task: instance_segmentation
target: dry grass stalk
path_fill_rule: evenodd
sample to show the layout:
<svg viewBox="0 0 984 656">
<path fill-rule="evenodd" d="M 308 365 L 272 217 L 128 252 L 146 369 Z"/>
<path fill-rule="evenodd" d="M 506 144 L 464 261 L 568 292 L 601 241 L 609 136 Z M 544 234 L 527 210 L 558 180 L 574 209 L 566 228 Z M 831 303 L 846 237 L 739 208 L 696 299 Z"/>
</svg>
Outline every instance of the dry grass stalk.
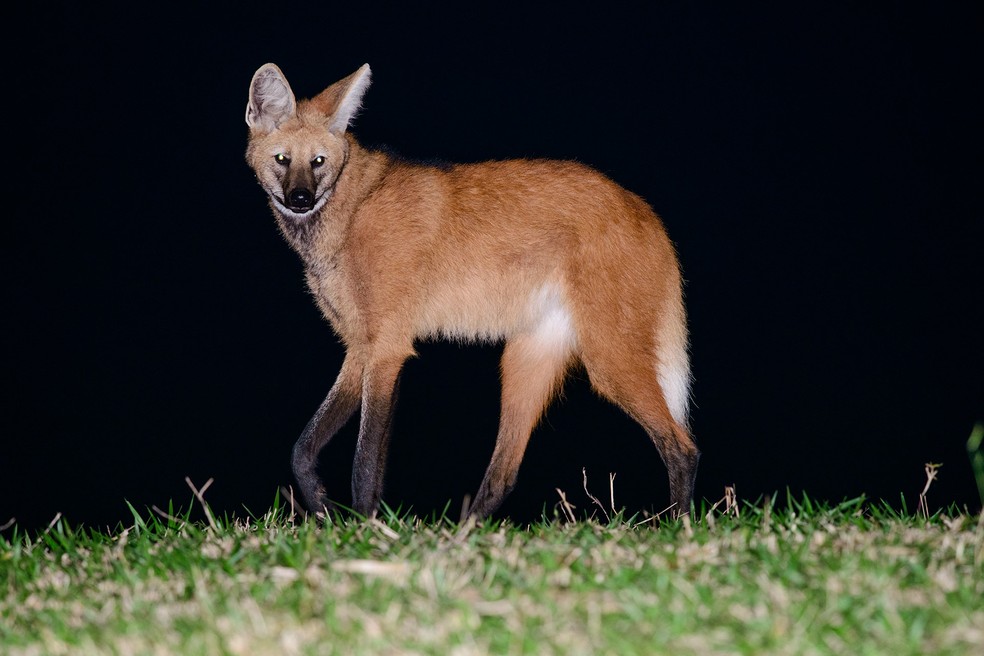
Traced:
<svg viewBox="0 0 984 656">
<path fill-rule="evenodd" d="M 607 511 L 602 504 L 599 499 L 592 495 L 588 489 L 587 482 L 586 468 L 582 468 L 583 486 L 586 495 L 598 506 L 605 517 L 607 522 L 611 522 L 611 518 Z M 612 511 L 615 512 L 613 505 Z"/>
<path fill-rule="evenodd" d="M 615 513 L 614 483 L 614 481 L 616 474 L 614 473 L 609 473 L 610 493 L 610 505 L 613 513 Z"/>
<path fill-rule="evenodd" d="M 566 518 L 572 523 L 576 521 L 573 511 L 575 507 L 567 500 L 566 495 L 560 488 L 555 488 L 561 498 L 559 504 Z"/>
<path fill-rule="evenodd" d="M 206 516 L 207 521 L 213 530 L 217 530 L 218 526 L 210 508 L 204 499 L 204 494 L 214 481 L 214 478 L 209 478 L 200 490 L 193 484 L 190 478 L 186 476 L 185 481 L 202 507 Z"/>
<path fill-rule="evenodd" d="M 295 518 L 298 515 L 302 520 L 306 518 L 307 514 L 306 510 L 303 508 L 295 498 L 292 486 L 285 487 L 281 486 L 280 490 L 283 497 L 287 500 L 290 505 L 291 510 L 290 515 L 290 520 L 292 525 L 294 524 Z"/>
<path fill-rule="evenodd" d="M 158 507 L 157 505 L 152 505 L 151 508 L 153 512 L 175 524 L 179 525 L 179 527 L 183 527 L 185 524 L 184 520 L 174 516 Z"/>
<path fill-rule="evenodd" d="M 939 463 L 925 463 L 925 471 L 927 479 L 923 489 L 919 496 L 919 500 L 917 512 L 923 515 L 923 517 L 928 519 L 929 515 L 928 505 L 926 496 L 934 480 L 936 480 L 938 470 L 942 465 Z"/>
<path fill-rule="evenodd" d="M 709 525 L 714 526 L 714 519 L 713 512 L 724 503 L 724 509 L 722 514 L 728 515 L 729 514 L 737 518 L 740 518 L 739 506 L 737 500 L 736 489 L 734 485 L 729 486 L 725 486 L 724 495 L 720 500 L 713 504 L 706 514 L 705 518 Z"/>
</svg>

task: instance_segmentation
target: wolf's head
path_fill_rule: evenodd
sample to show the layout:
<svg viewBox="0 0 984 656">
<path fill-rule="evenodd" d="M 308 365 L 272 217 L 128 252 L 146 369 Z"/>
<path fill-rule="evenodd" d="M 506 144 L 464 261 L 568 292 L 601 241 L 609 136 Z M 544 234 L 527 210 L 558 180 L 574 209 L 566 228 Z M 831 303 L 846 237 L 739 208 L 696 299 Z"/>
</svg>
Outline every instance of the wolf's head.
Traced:
<svg viewBox="0 0 984 656">
<path fill-rule="evenodd" d="M 266 64 L 257 70 L 251 81 L 245 119 L 250 131 L 246 158 L 270 199 L 271 206 L 287 219 L 302 221 L 312 216 L 330 200 L 339 176 L 347 160 L 349 146 L 344 134 L 350 122 L 360 107 L 362 98 L 370 82 L 371 73 L 368 64 L 329 87 L 312 99 L 297 101 L 281 70 L 275 64 Z"/>
</svg>

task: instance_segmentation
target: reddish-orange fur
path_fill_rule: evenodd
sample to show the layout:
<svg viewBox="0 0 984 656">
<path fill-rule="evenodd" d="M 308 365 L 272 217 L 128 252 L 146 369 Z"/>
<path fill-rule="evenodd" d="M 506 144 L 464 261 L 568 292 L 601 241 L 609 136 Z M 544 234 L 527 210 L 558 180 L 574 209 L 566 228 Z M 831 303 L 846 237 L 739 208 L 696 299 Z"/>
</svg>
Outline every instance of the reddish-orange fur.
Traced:
<svg viewBox="0 0 984 656">
<path fill-rule="evenodd" d="M 354 508 L 365 515 L 375 512 L 380 498 L 393 400 L 402 363 L 414 353 L 414 340 L 426 337 L 506 341 L 502 362 L 502 418 L 493 457 L 470 512 L 478 517 L 492 513 L 512 487 L 531 432 L 571 365 L 583 364 L 595 389 L 639 421 L 653 440 L 669 469 L 672 499 L 678 512 L 689 511 L 698 451 L 686 428 L 686 329 L 678 261 L 661 222 L 645 201 L 588 167 L 573 162 L 518 160 L 436 167 L 409 163 L 363 148 L 346 129 L 369 82 L 367 65 L 311 100 L 296 102 L 280 70 L 268 63 L 254 75 L 247 112 L 250 135 L 247 158 L 268 194 L 282 232 L 304 261 L 308 284 L 319 306 L 346 347 L 346 359 L 333 389 L 294 447 L 294 468 L 306 506 L 314 511 L 330 506 L 315 472 L 317 453 L 359 406 L 362 412 L 353 481 Z"/>
</svg>

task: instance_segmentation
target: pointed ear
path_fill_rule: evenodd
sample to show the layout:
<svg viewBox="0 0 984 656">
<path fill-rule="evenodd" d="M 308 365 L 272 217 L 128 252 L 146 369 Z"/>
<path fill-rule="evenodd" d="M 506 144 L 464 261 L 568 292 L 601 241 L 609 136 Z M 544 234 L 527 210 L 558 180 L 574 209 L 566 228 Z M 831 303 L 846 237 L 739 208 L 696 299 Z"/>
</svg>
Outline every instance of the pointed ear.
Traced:
<svg viewBox="0 0 984 656">
<path fill-rule="evenodd" d="M 272 132 L 286 120 L 295 115 L 296 103 L 294 95 L 281 70 L 274 64 L 268 63 L 258 69 L 253 76 L 250 86 L 245 118 L 247 125 L 252 129 L 264 132 Z"/>
<path fill-rule="evenodd" d="M 329 117 L 328 130 L 339 134 L 345 131 L 361 106 L 362 99 L 371 81 L 371 71 L 368 64 L 364 64 L 356 72 L 333 84 L 311 100 L 323 114 Z"/>
</svg>

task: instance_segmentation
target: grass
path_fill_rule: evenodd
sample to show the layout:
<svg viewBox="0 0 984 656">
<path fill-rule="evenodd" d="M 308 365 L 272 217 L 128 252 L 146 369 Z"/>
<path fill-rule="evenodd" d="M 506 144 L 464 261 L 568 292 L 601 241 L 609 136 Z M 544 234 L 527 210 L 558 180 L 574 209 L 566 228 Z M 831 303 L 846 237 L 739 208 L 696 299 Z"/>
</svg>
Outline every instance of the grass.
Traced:
<svg viewBox="0 0 984 656">
<path fill-rule="evenodd" d="M 133 526 L 105 532 L 73 528 L 60 518 L 38 536 L 19 535 L 16 526 L 0 539 L 0 654 L 703 654 L 984 654 L 984 518 L 949 512 L 911 514 L 860 499 L 829 506 L 804 498 L 739 503 L 730 495 L 721 504 L 700 509 L 697 520 L 665 520 L 643 523 L 611 511 L 601 519 L 567 521 L 561 506 L 554 519 L 523 527 L 497 522 L 463 525 L 441 518 L 425 521 L 388 511 L 377 520 L 335 519 L 326 525 L 296 519 L 279 497 L 263 517 L 215 518 L 196 489 L 196 511 L 207 508 L 204 521 L 192 521 L 192 509 L 133 513 Z"/>
</svg>

